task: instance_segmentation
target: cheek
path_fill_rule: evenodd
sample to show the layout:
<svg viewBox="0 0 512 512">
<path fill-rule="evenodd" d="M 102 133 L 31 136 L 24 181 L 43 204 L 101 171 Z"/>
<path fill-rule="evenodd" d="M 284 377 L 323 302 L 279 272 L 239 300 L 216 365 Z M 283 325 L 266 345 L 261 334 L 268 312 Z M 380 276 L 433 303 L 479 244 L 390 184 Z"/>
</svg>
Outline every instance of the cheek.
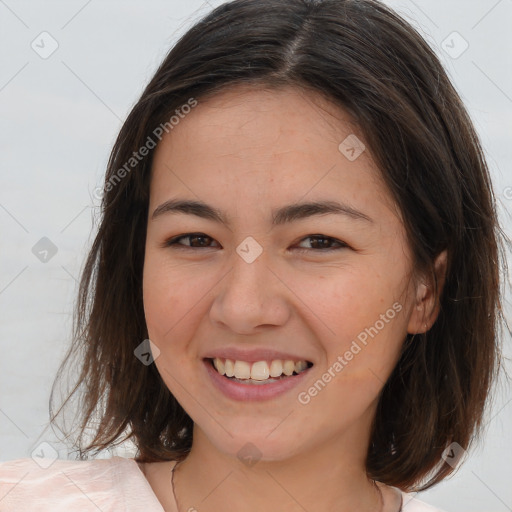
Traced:
<svg viewBox="0 0 512 512">
<path fill-rule="evenodd" d="M 327 353 L 329 367 L 340 357 L 343 359 L 344 373 L 363 378 L 362 374 L 371 374 L 370 369 L 377 375 L 384 375 L 392 370 L 406 332 L 405 308 L 401 292 L 399 276 L 385 275 L 377 269 L 366 268 L 340 274 L 338 279 L 323 280 L 315 293 L 310 296 L 311 303 L 318 307 L 320 312 L 319 316 L 328 329 L 323 331 L 327 333 L 323 338 L 323 343 Z"/>
<path fill-rule="evenodd" d="M 173 333 L 178 322 L 190 310 L 194 300 L 195 288 L 191 282 L 184 277 L 184 273 L 177 268 L 172 268 L 160 255 L 148 252 L 145 260 L 143 278 L 143 301 L 146 321 L 150 337 L 152 336 L 156 342 L 161 342 Z"/>
<path fill-rule="evenodd" d="M 165 264 L 161 265 L 157 264 L 156 258 L 150 256 L 145 262 L 143 282 L 143 299 L 145 316 L 149 339 L 159 348 L 159 355 L 155 359 L 155 364 L 161 376 L 168 388 L 178 400 L 182 399 L 178 382 L 182 382 L 189 371 L 190 361 L 187 352 L 187 345 L 186 341 L 194 334 L 186 331 L 191 323 L 183 320 L 192 318 L 194 311 L 192 306 L 197 302 L 194 295 L 194 287 L 175 269 L 170 269 Z"/>
<path fill-rule="evenodd" d="M 143 300 L 146 323 L 149 331 L 150 339 L 156 338 L 155 333 L 160 337 L 160 330 L 169 328 L 167 325 L 162 325 L 162 322 L 166 323 L 169 321 L 167 314 L 169 306 L 173 306 L 169 288 L 167 287 L 165 278 L 159 278 L 159 274 L 150 262 L 146 262 L 144 267 L 143 284 Z"/>
<path fill-rule="evenodd" d="M 187 357 L 194 358 L 195 345 L 189 341 L 196 339 L 196 331 L 206 313 L 210 299 L 208 291 L 214 288 L 216 282 L 215 275 L 211 275 L 199 266 L 193 263 L 183 264 L 171 264 L 169 258 L 164 254 L 157 252 L 152 253 L 148 251 L 145 261 L 143 279 L 143 300 L 146 323 L 149 337 L 158 347 L 164 357 L 163 360 L 185 362 Z"/>
</svg>

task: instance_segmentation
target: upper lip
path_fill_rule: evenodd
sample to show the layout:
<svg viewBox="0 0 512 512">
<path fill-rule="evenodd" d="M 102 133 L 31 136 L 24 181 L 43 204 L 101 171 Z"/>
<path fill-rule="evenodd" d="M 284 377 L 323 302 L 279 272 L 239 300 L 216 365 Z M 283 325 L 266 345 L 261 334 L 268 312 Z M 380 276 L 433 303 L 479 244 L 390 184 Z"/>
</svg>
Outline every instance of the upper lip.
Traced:
<svg viewBox="0 0 512 512">
<path fill-rule="evenodd" d="M 203 356 L 205 358 L 215 358 L 235 360 L 250 362 L 264 361 L 281 360 L 306 361 L 311 362 L 311 360 L 305 357 L 294 354 L 263 348 L 259 349 L 243 350 L 239 348 L 221 348 L 210 351 Z"/>
</svg>

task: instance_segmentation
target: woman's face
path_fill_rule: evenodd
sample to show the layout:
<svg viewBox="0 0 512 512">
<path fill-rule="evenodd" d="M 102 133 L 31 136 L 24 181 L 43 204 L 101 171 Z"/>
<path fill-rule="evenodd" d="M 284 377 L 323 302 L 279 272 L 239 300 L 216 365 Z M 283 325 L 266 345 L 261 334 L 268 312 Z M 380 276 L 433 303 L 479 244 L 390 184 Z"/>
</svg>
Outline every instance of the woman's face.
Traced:
<svg viewBox="0 0 512 512">
<path fill-rule="evenodd" d="M 364 140 L 346 113 L 309 92 L 289 89 L 266 91 L 239 87 L 201 102 L 179 121 L 157 146 L 152 172 L 144 270 L 144 305 L 149 337 L 160 352 L 154 361 L 166 385 L 195 423 L 195 428 L 213 447 L 226 454 L 278 460 L 340 440 L 363 456 L 379 393 L 395 365 L 406 334 L 421 328 L 416 300 L 418 289 L 411 279 L 411 255 L 404 228 L 368 151 L 353 144 Z M 219 357 L 219 369 L 239 377 L 240 383 L 214 370 L 210 358 Z M 338 211 L 321 206 L 298 207 L 304 203 L 338 203 Z M 288 373 L 294 369 L 300 373 L 264 381 L 268 374 Z M 178 202 L 200 202 L 202 206 L 176 207 Z"/>
</svg>

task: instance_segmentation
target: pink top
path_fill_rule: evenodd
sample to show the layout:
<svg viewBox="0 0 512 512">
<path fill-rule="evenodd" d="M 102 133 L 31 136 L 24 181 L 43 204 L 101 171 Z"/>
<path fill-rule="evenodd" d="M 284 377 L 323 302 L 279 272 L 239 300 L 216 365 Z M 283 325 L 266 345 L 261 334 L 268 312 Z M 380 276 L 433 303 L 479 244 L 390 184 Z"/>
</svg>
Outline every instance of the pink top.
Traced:
<svg viewBox="0 0 512 512">
<path fill-rule="evenodd" d="M 21 512 L 36 511 L 67 512 L 72 511 L 89 512 L 164 512 L 163 508 L 135 459 L 116 456 L 109 459 L 96 459 L 85 461 L 38 459 L 36 463 L 31 457 L 0 463 L 0 512 Z M 404 512 L 443 512 L 414 498 L 412 494 L 402 492 Z M 178 512 L 176 506 L 174 512 Z"/>
</svg>

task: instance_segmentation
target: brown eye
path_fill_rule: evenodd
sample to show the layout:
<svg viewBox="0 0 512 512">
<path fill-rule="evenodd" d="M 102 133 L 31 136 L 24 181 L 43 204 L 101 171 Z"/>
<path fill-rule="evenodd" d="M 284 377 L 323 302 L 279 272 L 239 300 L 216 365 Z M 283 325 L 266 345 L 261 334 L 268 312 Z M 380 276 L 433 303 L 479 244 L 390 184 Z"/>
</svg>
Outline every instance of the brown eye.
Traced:
<svg viewBox="0 0 512 512">
<path fill-rule="evenodd" d="M 298 250 L 321 250 L 325 252 L 342 248 L 346 248 L 349 246 L 343 242 L 331 237 L 329 237 L 322 235 L 310 235 L 302 239 L 301 242 L 305 240 L 309 240 L 313 241 L 309 244 L 313 247 L 303 247 Z M 332 247 L 332 244 L 337 244 L 339 247 Z"/>
<path fill-rule="evenodd" d="M 186 249 L 188 248 L 192 249 L 199 248 L 209 248 L 211 243 L 214 239 L 203 233 L 188 233 L 174 237 L 166 241 L 164 247 L 175 246 Z M 181 243 L 180 240 L 188 240 L 188 243 Z"/>
</svg>

